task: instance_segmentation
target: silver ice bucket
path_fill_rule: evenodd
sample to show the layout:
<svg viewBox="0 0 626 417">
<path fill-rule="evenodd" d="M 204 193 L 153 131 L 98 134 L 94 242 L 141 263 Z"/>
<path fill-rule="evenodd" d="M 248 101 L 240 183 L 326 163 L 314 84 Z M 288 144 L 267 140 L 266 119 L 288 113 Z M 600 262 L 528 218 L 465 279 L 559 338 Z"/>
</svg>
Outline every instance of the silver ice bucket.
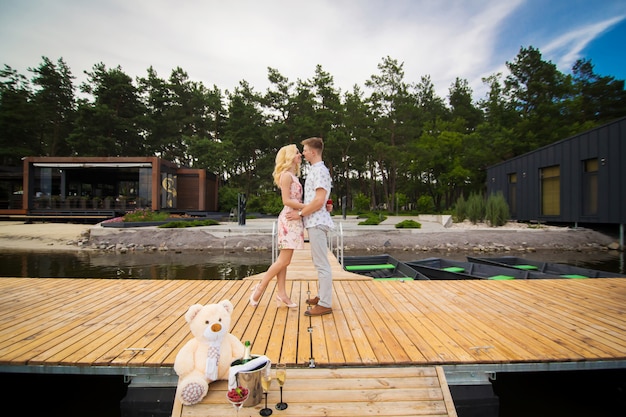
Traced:
<svg viewBox="0 0 626 417">
<path fill-rule="evenodd" d="M 248 371 L 241 371 L 236 374 L 237 385 L 249 389 L 249 396 L 243 404 L 244 407 L 252 407 L 260 403 L 263 398 L 263 391 L 261 381 L 263 373 L 270 371 L 266 368 L 270 367 L 272 362 L 269 361 L 252 370 Z M 240 365 L 242 360 L 237 360 L 231 363 L 231 366 Z M 259 356 L 252 355 L 254 358 Z"/>
</svg>

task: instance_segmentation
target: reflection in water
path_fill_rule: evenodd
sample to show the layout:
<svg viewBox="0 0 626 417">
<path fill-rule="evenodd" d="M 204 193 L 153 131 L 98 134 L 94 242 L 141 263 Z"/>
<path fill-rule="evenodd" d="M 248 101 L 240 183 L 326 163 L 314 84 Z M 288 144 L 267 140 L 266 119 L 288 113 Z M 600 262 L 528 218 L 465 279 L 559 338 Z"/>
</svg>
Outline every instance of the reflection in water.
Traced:
<svg viewBox="0 0 626 417">
<path fill-rule="evenodd" d="M 268 268 L 271 262 L 271 254 L 267 252 L 237 252 L 229 253 L 206 251 L 176 252 L 138 252 L 123 254 L 88 251 L 56 252 L 6 251 L 0 254 L 0 276 L 7 277 L 94 278 L 125 279 L 168 279 L 235 280 L 262 273 Z M 484 254 L 484 256 L 520 256 L 541 261 L 558 262 L 600 270 L 624 273 L 624 253 L 614 252 L 539 251 L 532 253 L 517 253 L 513 252 Z M 456 260 L 466 260 L 467 252 L 447 252 L 429 251 L 425 252 L 391 251 L 388 254 L 401 261 L 408 261 L 430 257 L 441 257 Z M 346 256 L 372 255 L 375 253 L 363 251 L 350 251 Z"/>
<path fill-rule="evenodd" d="M 92 278 L 127 279 L 174 279 L 234 280 L 264 272 L 269 267 L 271 254 L 267 253 L 213 253 L 198 251 L 186 253 L 162 252 L 145 252 L 126 254 L 105 253 L 88 251 L 70 252 L 37 252 L 15 251 L 0 253 L 0 276 L 9 277 Z"/>
</svg>

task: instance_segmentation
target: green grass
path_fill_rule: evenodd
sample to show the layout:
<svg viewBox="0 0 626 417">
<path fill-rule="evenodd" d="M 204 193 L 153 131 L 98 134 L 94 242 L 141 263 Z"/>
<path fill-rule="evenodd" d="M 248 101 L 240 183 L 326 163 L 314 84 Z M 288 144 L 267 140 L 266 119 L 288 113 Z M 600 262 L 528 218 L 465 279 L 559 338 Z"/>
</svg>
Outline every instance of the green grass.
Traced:
<svg viewBox="0 0 626 417">
<path fill-rule="evenodd" d="M 403 221 L 396 224 L 394 228 L 407 228 L 420 229 L 422 224 L 418 222 L 410 219 L 408 219 Z"/>
<path fill-rule="evenodd" d="M 216 221 L 211 219 L 204 220 L 180 221 L 174 221 L 163 224 L 158 226 L 160 228 L 182 228 L 193 227 L 210 226 L 220 224 Z"/>
<path fill-rule="evenodd" d="M 123 217 L 123 222 L 147 222 L 164 221 L 168 219 L 169 213 L 165 212 L 153 211 L 149 209 L 138 209 L 131 212 L 126 213 Z"/>
</svg>

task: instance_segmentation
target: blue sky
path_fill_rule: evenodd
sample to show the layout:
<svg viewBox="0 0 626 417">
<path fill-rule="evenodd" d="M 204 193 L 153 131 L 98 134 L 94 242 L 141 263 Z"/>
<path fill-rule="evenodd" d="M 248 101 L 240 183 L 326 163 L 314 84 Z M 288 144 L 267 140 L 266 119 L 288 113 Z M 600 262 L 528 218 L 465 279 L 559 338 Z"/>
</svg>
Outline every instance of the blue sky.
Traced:
<svg viewBox="0 0 626 417">
<path fill-rule="evenodd" d="M 386 55 L 404 64 L 405 82 L 418 83 L 422 76 L 430 75 L 439 96 L 447 97 L 449 87 L 456 77 L 468 79 L 477 100 L 485 96 L 486 88 L 481 78 L 499 72 L 506 73 L 505 62 L 514 60 L 521 47 L 534 46 L 563 72 L 568 73 L 577 58 L 591 59 L 597 74 L 625 79 L 626 0 L 376 0 L 323 0 L 311 1 L 289 0 L 57 0 L 0 0 L 0 65 L 8 65 L 30 78 L 27 68 L 38 67 L 44 55 L 54 62 L 63 57 L 79 83 L 85 80 L 84 73 L 101 61 L 109 68 L 119 66 L 132 78 L 145 76 L 148 67 L 152 65 L 161 78 L 167 79 L 174 68 L 180 67 L 188 73 L 191 80 L 202 82 L 205 86 L 231 90 L 245 79 L 259 92 L 268 89 L 267 67 L 275 68 L 291 81 L 312 78 L 317 64 L 334 77 L 335 85 L 343 91 L 351 90 L 354 84 L 364 87 L 365 81 L 378 72 L 378 66 Z"/>
</svg>

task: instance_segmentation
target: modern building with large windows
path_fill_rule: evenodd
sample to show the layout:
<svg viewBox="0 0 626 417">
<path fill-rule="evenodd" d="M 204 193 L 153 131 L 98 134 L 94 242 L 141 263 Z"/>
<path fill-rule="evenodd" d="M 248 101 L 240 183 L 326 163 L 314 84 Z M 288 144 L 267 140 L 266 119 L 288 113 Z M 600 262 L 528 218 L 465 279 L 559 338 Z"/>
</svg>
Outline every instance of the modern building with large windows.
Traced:
<svg viewBox="0 0 626 417">
<path fill-rule="evenodd" d="M 0 176 L 0 181 L 6 182 L 2 188 L 7 190 L 6 201 L 0 208 L 0 215 L 5 214 L 32 216 L 58 215 L 62 212 L 63 216 L 98 214 L 110 216 L 141 208 L 176 211 L 214 212 L 218 209 L 217 177 L 205 170 L 185 168 L 156 157 L 26 157 L 23 161 L 23 169 L 19 176 L 13 173 Z"/>
<path fill-rule="evenodd" d="M 626 118 L 621 118 L 607 124 L 552 144 L 488 168 L 487 173 L 487 194 L 501 192 L 508 202 L 512 219 L 520 221 L 537 221 L 546 223 L 597 224 L 619 225 L 622 232 L 626 221 Z"/>
</svg>

